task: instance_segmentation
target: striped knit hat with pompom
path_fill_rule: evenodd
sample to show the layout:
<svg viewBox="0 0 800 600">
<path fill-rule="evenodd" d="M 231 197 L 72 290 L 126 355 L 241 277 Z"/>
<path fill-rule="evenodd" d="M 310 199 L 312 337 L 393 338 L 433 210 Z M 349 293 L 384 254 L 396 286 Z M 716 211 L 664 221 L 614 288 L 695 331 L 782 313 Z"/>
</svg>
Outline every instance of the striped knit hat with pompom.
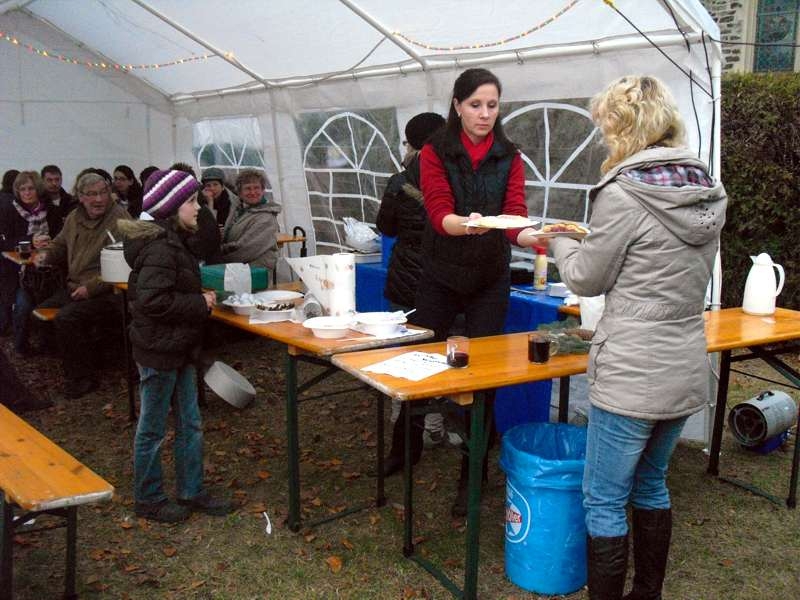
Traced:
<svg viewBox="0 0 800 600">
<path fill-rule="evenodd" d="M 172 170 L 157 170 L 150 175 L 145 184 L 143 202 L 143 213 L 154 219 L 164 219 L 176 214 L 181 205 L 200 189 L 200 183 L 190 174 L 182 171 Z"/>
</svg>

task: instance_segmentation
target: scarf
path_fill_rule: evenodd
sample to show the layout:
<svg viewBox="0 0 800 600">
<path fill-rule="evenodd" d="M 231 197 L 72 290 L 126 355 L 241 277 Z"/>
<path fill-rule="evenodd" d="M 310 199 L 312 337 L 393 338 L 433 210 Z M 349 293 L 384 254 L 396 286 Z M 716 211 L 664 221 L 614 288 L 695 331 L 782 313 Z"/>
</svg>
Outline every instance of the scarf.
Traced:
<svg viewBox="0 0 800 600">
<path fill-rule="evenodd" d="M 223 243 L 226 243 L 230 241 L 229 237 L 232 226 L 244 216 L 250 209 L 264 206 L 268 201 L 266 196 L 263 195 L 259 203 L 255 205 L 246 204 L 242 199 L 236 209 L 236 210 L 231 221 L 231 227 L 226 227 L 223 236 Z"/>
<path fill-rule="evenodd" d="M 20 216 L 25 219 L 28 225 L 27 231 L 27 235 L 32 237 L 35 235 L 49 235 L 49 227 L 47 221 L 47 207 L 43 202 L 39 202 L 35 208 L 29 208 L 25 205 L 21 203 L 16 198 L 11 202 Z"/>
</svg>

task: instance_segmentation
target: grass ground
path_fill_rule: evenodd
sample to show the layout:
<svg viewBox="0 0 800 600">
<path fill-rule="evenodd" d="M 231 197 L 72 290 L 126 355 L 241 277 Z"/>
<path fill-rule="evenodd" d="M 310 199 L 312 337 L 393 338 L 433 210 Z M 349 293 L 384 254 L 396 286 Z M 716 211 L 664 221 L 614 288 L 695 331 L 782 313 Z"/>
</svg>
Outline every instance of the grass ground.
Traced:
<svg viewBox="0 0 800 600">
<path fill-rule="evenodd" d="M 50 358 L 14 362 L 32 389 L 50 389 L 55 407 L 25 416 L 31 423 L 117 487 L 113 503 L 79 510 L 78 589 L 82 598 L 315 599 L 375 599 L 450 598 L 450 594 L 427 573 L 402 556 L 402 484 L 397 476 L 387 480 L 388 505 L 294 534 L 284 526 L 287 498 L 282 347 L 262 340 L 241 339 L 224 347 L 219 358 L 240 368 L 258 388 L 258 400 L 246 410 L 236 410 L 210 394 L 205 416 L 206 482 L 231 494 L 240 508 L 224 519 L 195 515 L 185 524 L 170 526 L 139 521 L 133 514 L 131 457 L 134 429 L 128 422 L 124 374 L 119 363 L 107 366 L 100 391 L 77 401 L 63 400 L 57 362 Z M 800 599 L 800 511 L 787 509 L 706 475 L 706 457 L 700 444 L 680 444 L 675 454 L 669 481 L 676 515 L 665 600 Z M 374 463 L 374 394 L 357 392 L 301 405 L 300 418 L 304 518 L 332 514 L 373 494 L 374 479 L 367 475 Z M 459 458 L 454 449 L 439 448 L 425 452 L 415 475 L 415 514 L 418 551 L 460 581 L 464 554 L 463 523 L 450 518 Z M 504 476 L 497 466 L 496 448 L 491 455 L 490 478 L 482 509 L 479 596 L 485 599 L 532 599 L 540 597 L 517 588 L 504 576 Z M 19 600 L 59 598 L 63 587 L 63 530 L 19 536 L 15 544 L 15 588 Z M 765 456 L 742 450 L 726 432 L 723 444 L 722 473 L 754 482 L 780 497 L 786 496 L 791 455 L 788 446 Z M 736 375 L 731 384 L 729 405 L 775 386 Z M 172 481 L 171 436 L 163 454 L 169 487 Z M 353 382 L 341 373 L 324 384 L 332 389 L 350 386 Z M 264 510 L 275 526 L 271 535 L 265 533 Z M 576 600 L 588 598 L 584 589 L 565 598 Z M 300 377 L 316 372 L 317 367 L 304 367 Z M 2 346 L 12 355 L 6 339 Z"/>
</svg>

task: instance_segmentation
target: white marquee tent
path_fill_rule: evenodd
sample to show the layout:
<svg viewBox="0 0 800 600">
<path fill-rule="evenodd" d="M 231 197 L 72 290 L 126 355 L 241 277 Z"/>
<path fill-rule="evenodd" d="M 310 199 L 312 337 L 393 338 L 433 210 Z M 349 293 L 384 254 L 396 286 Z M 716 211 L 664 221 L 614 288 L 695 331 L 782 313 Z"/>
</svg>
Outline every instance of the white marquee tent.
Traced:
<svg viewBox="0 0 800 600">
<path fill-rule="evenodd" d="M 341 217 L 350 215 L 371 223 L 386 179 L 397 170 L 402 154 L 402 128 L 410 116 L 425 109 L 445 113 L 452 84 L 459 71 L 476 64 L 493 69 L 503 82 L 506 126 L 525 156 L 530 213 L 553 219 L 588 220 L 586 191 L 597 178 L 601 153 L 586 108 L 588 99 L 614 77 L 639 71 L 659 76 L 672 87 L 687 121 L 692 148 L 717 167 L 720 53 L 717 27 L 697 0 L 617 0 L 548 0 L 505 2 L 482 0 L 315 0 L 311 2 L 247 0 L 0 0 L 0 125 L 3 139 L 0 168 L 39 168 L 48 162 L 61 165 L 67 184 L 87 165 L 112 169 L 119 163 L 129 164 L 137 172 L 151 163 L 163 167 L 179 159 L 200 168 L 220 166 L 232 173 L 244 166 L 264 167 L 275 199 L 284 206 L 282 227 L 302 226 L 311 236 L 311 252 L 331 252 L 342 247 Z"/>
<path fill-rule="evenodd" d="M 341 217 L 350 216 L 372 223 L 387 179 L 400 168 L 404 124 L 419 111 L 446 112 L 453 80 L 467 66 L 490 67 L 503 82 L 503 112 L 507 131 L 524 155 L 529 213 L 552 220 L 589 218 L 588 188 L 597 180 L 603 153 L 587 111 L 588 99 L 612 79 L 630 73 L 650 73 L 669 83 L 687 123 L 691 147 L 719 173 L 719 99 L 721 59 L 718 28 L 697 0 L 457 0 L 236 0 L 0 0 L 0 132 L 0 169 L 38 169 L 49 162 L 61 165 L 68 187 L 82 167 L 128 164 L 137 172 L 149 164 L 164 167 L 180 159 L 200 170 L 217 165 L 232 175 L 243 166 L 264 168 L 275 200 L 283 205 L 282 229 L 302 226 L 309 236 L 309 253 L 328 253 L 345 248 Z M 719 286 L 715 284 L 711 303 L 718 303 Z"/>
</svg>

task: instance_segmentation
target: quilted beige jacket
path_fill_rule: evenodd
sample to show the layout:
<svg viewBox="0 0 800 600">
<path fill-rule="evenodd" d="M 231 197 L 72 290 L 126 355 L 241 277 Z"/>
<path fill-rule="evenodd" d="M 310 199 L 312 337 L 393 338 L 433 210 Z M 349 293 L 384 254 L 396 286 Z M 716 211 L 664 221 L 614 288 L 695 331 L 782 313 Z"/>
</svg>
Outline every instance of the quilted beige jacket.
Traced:
<svg viewBox="0 0 800 600">
<path fill-rule="evenodd" d="M 727 207 L 727 198 L 723 185 L 671 187 L 647 184 L 619 173 L 628 168 L 644 169 L 663 164 L 693 165 L 706 170 L 705 165 L 686 149 L 654 148 L 640 152 L 611 170 L 590 193 L 593 203 L 589 235 L 581 242 L 564 238 L 553 239 L 551 249 L 563 280 L 573 292 L 586 297 L 606 293 L 606 309 L 596 329 L 589 358 L 590 403 L 610 412 L 643 419 L 664 420 L 684 416 L 700 410 L 708 400 L 710 371 L 707 358 L 703 316 L 706 292 Z"/>
</svg>

